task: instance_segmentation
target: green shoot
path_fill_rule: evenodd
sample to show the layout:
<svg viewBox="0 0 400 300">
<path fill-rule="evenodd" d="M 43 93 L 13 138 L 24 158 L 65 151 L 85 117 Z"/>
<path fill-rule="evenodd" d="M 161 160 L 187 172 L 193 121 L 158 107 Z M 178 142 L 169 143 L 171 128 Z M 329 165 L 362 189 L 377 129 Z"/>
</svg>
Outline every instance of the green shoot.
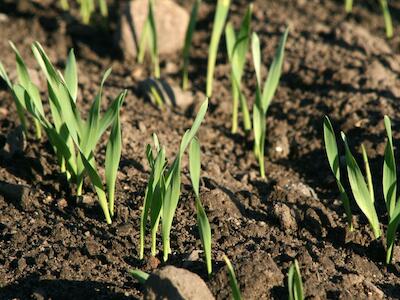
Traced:
<svg viewBox="0 0 400 300">
<path fill-rule="evenodd" d="M 196 0 L 193 5 L 191 12 L 189 24 L 186 33 L 185 37 L 185 41 L 183 51 L 183 56 L 182 87 L 183 90 L 187 90 L 188 86 L 188 72 L 189 60 L 190 48 L 192 41 L 193 34 L 196 26 L 197 18 L 199 7 L 201 3 L 201 0 Z"/>
<path fill-rule="evenodd" d="M 142 271 L 138 269 L 132 270 L 134 269 L 128 271 L 128 273 L 134 277 L 134 278 L 138 280 L 140 284 L 145 284 L 147 280 L 147 279 L 151 276 L 145 272 Z"/>
<path fill-rule="evenodd" d="M 60 0 L 60 5 L 62 9 L 66 11 L 67 10 L 69 10 L 69 5 L 68 0 Z"/>
<path fill-rule="evenodd" d="M 148 5 L 148 15 L 143 27 L 139 43 L 138 52 L 138 62 L 143 63 L 145 52 L 147 47 L 150 47 L 150 54 L 153 65 L 153 74 L 156 79 L 160 78 L 159 56 L 158 51 L 157 32 L 154 14 L 154 0 L 149 0 Z"/>
<path fill-rule="evenodd" d="M 384 196 L 389 222 L 386 235 L 386 263 L 390 264 L 392 260 L 394 244 L 398 227 L 400 224 L 400 200 L 396 200 L 397 188 L 397 178 L 392 133 L 391 122 L 388 116 L 384 116 L 384 121 L 387 137 L 387 142 L 385 147 L 382 183 Z M 342 136 L 345 146 L 347 171 L 351 189 L 355 200 L 361 210 L 367 218 L 373 231 L 375 238 L 379 238 L 381 234 L 379 222 L 376 210 L 374 206 L 374 191 L 369 163 L 364 145 L 361 145 L 362 153 L 366 175 L 366 181 L 348 146 L 346 137 L 342 131 Z M 344 195 L 346 194 L 340 182 L 340 173 L 338 163 L 338 156 L 335 136 L 331 125 L 328 118 L 325 117 L 324 125 L 325 141 L 327 152 L 329 162 L 337 180 L 340 192 Z"/>
<path fill-rule="evenodd" d="M 397 229 L 399 225 L 400 221 L 400 201 L 396 200 L 397 187 L 397 183 L 396 166 L 394 154 L 392 132 L 391 126 L 391 122 L 388 116 L 384 116 L 384 120 L 387 136 L 387 141 L 385 149 L 383 169 L 383 178 L 382 182 L 383 186 L 384 197 L 388 214 L 389 224 L 388 224 L 386 240 L 387 240 L 387 248 L 386 263 L 389 264 L 391 263 L 393 255 L 393 250 Z"/>
<path fill-rule="evenodd" d="M 205 255 L 205 260 L 206 262 L 208 275 L 211 275 L 212 271 L 211 244 L 211 228 L 207 216 L 200 200 L 199 190 L 200 180 L 201 159 L 200 156 L 200 145 L 198 139 L 194 138 L 190 144 L 189 155 L 189 163 L 190 175 L 194 192 L 195 193 L 196 201 L 197 221 Z"/>
<path fill-rule="evenodd" d="M 353 0 L 345 0 L 345 9 L 346 13 L 350 13 L 352 12 L 353 4 Z"/>
<path fill-rule="evenodd" d="M 289 295 L 288 299 L 291 300 L 303 300 L 304 298 L 303 286 L 299 265 L 297 260 L 295 259 L 293 263 L 291 265 L 289 269 L 288 276 L 288 291 Z"/>
<path fill-rule="evenodd" d="M 245 131 L 251 130 L 251 119 L 246 100 L 241 90 L 241 82 L 246 60 L 246 55 L 249 49 L 250 33 L 250 27 L 253 5 L 250 4 L 244 17 L 238 34 L 235 33 L 233 26 L 229 21 L 226 27 L 225 33 L 228 55 L 231 67 L 231 79 L 233 103 L 232 120 L 232 133 L 236 133 L 238 126 L 238 120 L 239 98 L 244 122 L 244 127 Z"/>
<path fill-rule="evenodd" d="M 342 138 L 345 145 L 345 152 L 348 176 L 352 192 L 355 200 L 357 204 L 361 210 L 367 218 L 370 224 L 374 234 L 375 238 L 379 238 L 381 234 L 380 229 L 379 222 L 376 211 L 374 205 L 374 198 L 372 185 L 370 179 L 370 174 L 368 160 L 366 157 L 365 150 L 363 150 L 363 154 L 364 160 L 366 167 L 367 178 L 368 183 L 366 183 L 363 175 L 358 165 L 349 148 L 345 134 L 341 132 Z"/>
<path fill-rule="evenodd" d="M 397 180 L 396 167 L 393 146 L 393 140 L 392 135 L 391 122 L 388 116 L 384 116 L 384 122 L 388 140 L 386 144 L 384 156 L 383 175 L 383 180 L 382 180 L 384 196 L 385 201 L 387 210 L 390 216 L 392 216 L 395 209 L 396 202 L 397 186 Z"/>
<path fill-rule="evenodd" d="M 392 38 L 393 36 L 393 27 L 392 20 L 388 5 L 387 0 L 379 0 L 383 15 L 386 30 L 386 34 L 387 38 Z"/>
<path fill-rule="evenodd" d="M 119 111 L 127 91 L 122 92 L 114 101 L 109 109 L 100 117 L 100 108 L 103 85 L 111 70 L 105 72 L 99 91 L 90 109 L 88 120 L 83 120 L 76 105 L 78 86 L 78 78 L 76 62 L 74 54 L 71 49 L 67 60 L 64 75 L 55 68 L 39 43 L 33 43 L 32 50 L 34 55 L 47 80 L 50 117 L 45 114 L 40 93 L 38 89 L 31 81 L 24 71 L 26 67 L 22 60 L 17 59 L 22 78 L 21 83 L 13 85 L 13 92 L 18 100 L 41 126 L 45 131 L 59 161 L 61 172 L 65 173 L 68 181 L 76 184 L 76 192 L 78 196 L 82 194 L 83 181 L 85 174 L 89 175 L 98 196 L 99 203 L 104 213 L 107 223 L 111 223 L 111 217 L 113 213 L 115 181 L 121 150 L 121 141 Z M 107 189 L 103 186 L 102 181 L 96 168 L 96 163 L 94 153 L 95 147 L 103 134 L 111 124 L 112 128 L 107 147 L 106 164 L 106 177 Z M 107 199 L 106 193 L 108 193 L 109 201 Z"/>
<path fill-rule="evenodd" d="M 372 176 L 371 174 L 369 162 L 364 144 L 361 144 L 362 155 L 363 157 L 364 165 L 366 176 L 368 188 L 371 198 L 371 202 L 374 203 L 375 201 L 374 191 L 372 181 Z"/>
<path fill-rule="evenodd" d="M 228 274 L 232 292 L 232 298 L 235 300 L 241 300 L 242 298 L 238 283 L 236 277 L 233 267 L 229 259 L 225 254 L 223 257 L 228 269 Z"/>
<path fill-rule="evenodd" d="M 341 181 L 340 174 L 340 167 L 339 156 L 335 134 L 331 123 L 328 117 L 325 115 L 324 122 L 324 137 L 326 152 L 328 159 L 330 167 L 335 177 L 338 187 L 341 199 L 344 207 L 347 219 L 349 231 L 353 231 L 352 217 L 352 213 L 350 205 L 349 199 Z"/>
<path fill-rule="evenodd" d="M 288 27 L 282 36 L 269 71 L 267 79 L 264 84 L 263 88 L 261 88 L 261 76 L 260 72 L 261 66 L 261 52 L 259 39 L 256 33 L 253 33 L 252 40 L 252 50 L 254 66 L 257 80 L 256 95 L 256 100 L 253 109 L 253 128 L 255 140 L 254 145 L 254 152 L 259 164 L 261 177 L 265 179 L 264 155 L 264 151 L 266 132 L 266 121 L 265 121 L 270 104 L 278 86 L 281 74 L 284 56 L 284 51 L 289 29 Z"/>
<path fill-rule="evenodd" d="M 161 229 L 163 249 L 163 258 L 165 262 L 171 252 L 170 241 L 170 233 L 177 206 L 179 201 L 181 189 L 181 166 L 182 158 L 187 148 L 196 134 L 205 116 L 208 106 L 208 100 L 205 100 L 201 106 L 194 122 L 190 130 L 187 130 L 182 138 L 179 150 L 172 164 L 167 171 L 166 166 L 165 149 L 160 146 L 157 136 L 155 134 L 153 138 L 157 154 L 154 159 L 152 147 L 147 145 L 146 153 L 151 170 L 149 181 L 147 186 L 140 224 L 140 241 L 139 258 L 143 260 L 144 252 L 144 241 L 146 224 L 150 215 L 152 242 L 152 249 L 151 253 L 154 257 L 156 253 L 156 235 L 159 223 L 161 220 Z M 203 237 L 206 245 L 208 239 L 205 232 Z M 201 224 L 205 224 L 203 218 L 201 218 Z"/>
<path fill-rule="evenodd" d="M 114 213 L 115 188 L 115 184 L 117 177 L 117 173 L 121 156 L 122 146 L 121 127 L 119 114 L 117 114 L 112 125 L 110 136 L 107 145 L 106 151 L 105 166 L 105 170 L 106 184 L 108 193 L 109 209 L 111 217 L 113 217 Z"/>
<path fill-rule="evenodd" d="M 89 24 L 91 16 L 95 12 L 96 8 L 95 0 L 76 0 L 80 7 L 80 14 L 82 18 L 82 22 L 85 24 Z M 108 15 L 108 11 L 107 4 L 106 0 L 98 0 L 98 4 L 100 11 L 100 12 L 103 17 L 107 17 Z M 68 0 L 60 0 L 60 5 L 62 9 L 66 11 L 70 9 L 69 2 Z"/>
<path fill-rule="evenodd" d="M 3 66 L 0 61 L 0 75 L 7 84 L 9 88 L 12 93 L 17 109 L 17 113 L 24 131 L 25 135 L 27 135 L 27 122 L 25 116 L 26 109 L 25 102 L 23 98 L 18 98 L 14 91 L 14 87 L 9 78 Z M 17 74 L 17 81 L 23 88 L 28 89 L 28 85 L 34 85 L 30 77 L 28 70 L 24 61 L 18 50 L 12 42 L 10 42 L 10 45 L 13 50 L 15 54 Z M 36 137 L 39 141 L 42 135 L 41 127 L 38 121 L 34 119 L 35 131 Z M 36 86 L 31 88 L 37 89 Z"/>
<path fill-rule="evenodd" d="M 213 27 L 209 49 L 208 64 L 207 70 L 206 93 L 207 97 L 211 97 L 212 93 L 214 73 L 217 56 L 219 42 L 221 37 L 230 6 L 230 0 L 218 0 L 215 14 L 214 19 Z"/>
</svg>

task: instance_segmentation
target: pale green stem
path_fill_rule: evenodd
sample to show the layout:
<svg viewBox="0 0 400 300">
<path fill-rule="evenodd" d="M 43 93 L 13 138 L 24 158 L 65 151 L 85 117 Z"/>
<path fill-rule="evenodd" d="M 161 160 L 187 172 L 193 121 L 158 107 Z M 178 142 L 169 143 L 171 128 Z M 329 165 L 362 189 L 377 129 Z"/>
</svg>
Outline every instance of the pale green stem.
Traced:
<svg viewBox="0 0 400 300">
<path fill-rule="evenodd" d="M 42 132 L 40 122 L 36 119 L 34 119 L 35 130 L 36 138 L 37 140 L 41 140 L 42 136 Z"/>
<path fill-rule="evenodd" d="M 380 4 L 381 6 L 385 24 L 387 38 L 392 38 L 393 36 L 393 29 L 392 20 L 389 9 L 388 4 L 386 0 L 380 0 Z"/>
<path fill-rule="evenodd" d="M 371 174 L 370 167 L 367 155 L 364 145 L 362 144 L 361 146 L 363 159 L 364 161 L 366 175 L 367 179 L 368 187 L 371 198 L 372 203 L 374 203 L 375 198 L 374 197 L 374 193 Z"/>
<path fill-rule="evenodd" d="M 239 101 L 239 97 L 238 92 L 235 85 L 234 84 L 234 80 L 230 80 L 232 81 L 232 95 L 233 99 L 232 116 L 232 128 L 231 132 L 233 133 L 237 133 L 238 127 L 238 117 Z"/>
<path fill-rule="evenodd" d="M 352 12 L 353 4 L 353 0 L 345 0 L 345 11 L 348 13 Z"/>
</svg>

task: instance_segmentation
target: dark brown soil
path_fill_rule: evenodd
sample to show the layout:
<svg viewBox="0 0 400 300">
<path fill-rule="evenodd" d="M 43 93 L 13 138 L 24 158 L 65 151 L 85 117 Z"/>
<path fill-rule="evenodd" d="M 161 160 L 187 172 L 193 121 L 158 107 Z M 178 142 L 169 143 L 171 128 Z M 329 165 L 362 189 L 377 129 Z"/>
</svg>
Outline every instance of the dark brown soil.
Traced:
<svg viewBox="0 0 400 300">
<path fill-rule="evenodd" d="M 222 256 L 225 252 L 233 262 L 244 299 L 285 299 L 287 295 L 286 274 L 291 262 L 296 257 L 300 264 L 306 295 L 311 298 L 348 299 L 398 299 L 400 292 L 400 249 L 396 246 L 393 266 L 384 265 L 384 241 L 374 241 L 367 222 L 354 205 L 356 232 L 347 234 L 343 209 L 325 155 L 322 140 L 322 117 L 329 115 L 336 129 L 346 131 L 354 149 L 364 142 L 370 157 L 376 186 L 380 186 L 385 138 L 383 117 L 386 113 L 392 118 L 396 146 L 400 137 L 400 74 L 399 35 L 390 41 L 385 40 L 383 23 L 377 1 L 356 1 L 353 15 L 345 16 L 342 1 L 320 0 L 255 1 L 253 28 L 262 39 L 264 65 L 269 65 L 279 38 L 287 23 L 291 28 L 287 45 L 283 78 L 268 115 L 267 180 L 258 178 L 258 168 L 252 153 L 252 137 L 230 133 L 231 95 L 224 46 L 221 42 L 214 92 L 208 113 L 199 133 L 202 147 L 202 196 L 213 231 L 214 276 L 208 280 L 203 262 L 190 260 L 201 248 L 196 223 L 194 202 L 187 170 L 183 182 L 183 191 L 172 233 L 173 254 L 168 263 L 191 270 L 203 277 L 217 299 L 229 298 L 230 290 Z M 8 70 L 14 69 L 14 57 L 6 41 L 13 40 L 31 67 L 36 67 L 29 50 L 33 41 L 40 41 L 53 60 L 62 68 L 68 48 L 74 47 L 78 57 L 82 107 L 86 108 L 93 98 L 104 70 L 111 65 L 114 70 L 106 85 L 104 106 L 124 88 L 129 90 L 122 112 L 123 140 L 124 145 L 117 185 L 116 216 L 111 226 L 106 225 L 89 184 L 86 185 L 86 196 L 77 203 L 60 174 L 49 143 L 27 139 L 25 150 L 12 153 L 8 140 L 17 134 L 18 121 L 12 98 L 3 83 L 0 92 L 0 234 L 0 299 L 136 299 L 142 296 L 143 288 L 126 273 L 129 267 L 151 272 L 156 264 L 147 257 L 143 262 L 137 260 L 139 219 L 148 175 L 144 149 L 154 131 L 167 148 L 168 158 L 173 156 L 183 132 L 192 124 L 192 111 L 169 110 L 160 111 L 139 96 L 136 85 L 149 74 L 146 68 L 133 62 L 124 62 L 111 43 L 115 16 L 111 16 L 110 30 L 80 25 L 75 18 L 60 12 L 52 5 L 31 4 L 17 8 L 13 1 L 1 1 L 0 10 L 7 18 L 0 22 L 0 58 Z M 202 3 L 198 30 L 195 35 L 191 65 L 192 90 L 197 103 L 204 99 L 207 48 L 214 8 L 213 1 Z M 171 82 L 179 85 L 180 55 L 162 57 L 162 75 Z M 245 94 L 253 102 L 255 81 L 250 63 L 245 78 Z M 238 23 L 246 8 L 246 1 L 234 1 L 230 17 Z M 393 20 L 400 20 L 400 4 L 392 2 Z M 385 216 L 381 191 L 377 188 L 380 215 Z M 100 160 L 104 153 L 103 145 L 99 150 Z"/>
</svg>

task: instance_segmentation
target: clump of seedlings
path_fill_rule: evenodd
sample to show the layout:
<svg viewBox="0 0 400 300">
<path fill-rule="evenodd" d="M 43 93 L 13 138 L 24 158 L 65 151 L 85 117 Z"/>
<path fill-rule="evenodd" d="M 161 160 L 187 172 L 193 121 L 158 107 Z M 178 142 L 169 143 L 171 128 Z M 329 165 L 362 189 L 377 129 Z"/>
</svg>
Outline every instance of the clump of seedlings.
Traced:
<svg viewBox="0 0 400 300">
<path fill-rule="evenodd" d="M 324 117 L 324 136 L 325 146 L 326 152 L 330 167 L 335 177 L 337 185 L 339 190 L 340 196 L 345 212 L 347 219 L 349 231 L 353 231 L 352 217 L 352 213 L 348 196 L 345 190 L 341 179 L 340 166 L 340 159 L 337 145 L 334 131 L 331 123 L 328 117 Z"/>
<path fill-rule="evenodd" d="M 303 286 L 299 265 L 297 260 L 295 259 L 293 263 L 291 265 L 288 272 L 288 295 L 289 293 L 288 299 L 291 300 L 303 300 L 304 298 Z"/>
<path fill-rule="evenodd" d="M 374 235 L 376 239 L 380 238 L 381 232 L 378 216 L 375 206 L 375 198 L 369 162 L 364 145 L 361 146 L 366 176 L 364 176 L 349 147 L 347 139 L 343 131 L 341 135 L 345 148 L 346 165 L 350 187 L 356 203 L 368 220 Z M 387 136 L 387 141 L 385 149 L 383 168 L 383 179 L 382 177 L 383 192 L 389 221 L 386 234 L 386 263 L 390 264 L 392 260 L 393 250 L 396 234 L 400 221 L 400 202 L 397 197 L 397 180 L 391 124 L 389 117 L 385 116 L 384 120 Z M 332 153 L 335 153 L 338 158 L 335 135 L 328 119 L 326 116 L 324 124 L 324 130 L 329 132 L 325 139 L 326 148 L 328 155 L 328 159 L 332 165 Z M 350 208 L 345 208 L 347 215 L 351 223 L 351 211 L 346 211 Z M 339 162 L 337 162 L 334 169 L 339 169 Z M 343 191 L 339 188 L 341 195 Z"/>
<path fill-rule="evenodd" d="M 120 108 L 126 95 L 126 91 L 121 92 L 102 116 L 100 114 L 100 107 L 104 83 L 112 69 L 107 70 L 104 75 L 98 92 L 91 106 L 87 120 L 82 119 L 81 114 L 76 104 L 78 93 L 78 78 L 76 60 L 72 49 L 69 54 L 64 74 L 54 67 L 41 45 L 36 42 L 31 46 L 34 56 L 46 78 L 48 89 L 48 102 L 50 110 L 50 117 L 45 113 L 41 96 L 38 88 L 29 78 L 26 67 L 14 46 L 14 50 L 17 56 L 17 69 L 19 73 L 19 83 L 12 84 L 3 68 L 0 75 L 8 83 L 17 102 L 21 104 L 44 129 L 57 157 L 61 171 L 65 174 L 68 181 L 76 184 L 76 195 L 81 196 L 85 174 L 88 174 L 94 186 L 101 207 L 104 213 L 107 223 L 110 224 L 114 211 L 114 195 L 116 176 L 121 153 L 121 129 L 119 115 Z M 111 125 L 111 131 L 107 145 L 105 165 L 106 189 L 103 185 L 96 166 L 95 149 L 101 137 Z"/>
<path fill-rule="evenodd" d="M 251 131 L 251 120 L 249 110 L 247 105 L 247 101 L 241 90 L 242 74 L 243 76 L 244 69 L 246 62 L 246 55 L 249 49 L 250 39 L 250 26 L 253 6 L 250 4 L 242 21 L 239 32 L 236 33 L 231 22 L 228 22 L 225 29 L 225 33 L 228 56 L 231 69 L 231 81 L 233 102 L 232 107 L 232 133 L 236 133 L 238 129 L 238 121 L 239 101 L 240 99 L 240 106 L 243 118 L 244 127 L 245 131 Z"/>
<path fill-rule="evenodd" d="M 214 19 L 213 27 L 209 49 L 206 85 L 206 93 L 207 97 L 211 97 L 213 88 L 213 83 L 215 66 L 217 57 L 218 47 L 223 30 L 229 10 L 230 4 L 230 0 L 218 0 L 215 14 Z"/>
<path fill-rule="evenodd" d="M 97 0 L 99 1 L 91 0 L 76 0 L 80 7 L 80 12 L 82 19 L 83 24 L 88 24 L 93 13 L 95 12 L 96 8 L 96 3 L 97 1 L 98 5 L 100 12 L 103 17 L 107 17 L 108 15 L 108 9 L 106 0 Z M 70 9 L 69 2 L 69 0 L 60 0 L 60 5 L 62 9 L 66 11 Z"/>
<path fill-rule="evenodd" d="M 171 166 L 168 167 L 165 155 L 165 148 L 161 146 L 156 135 L 153 135 L 153 139 L 155 151 L 155 156 L 151 145 L 147 146 L 146 153 L 151 170 L 144 201 L 140 224 L 140 239 L 139 258 L 143 260 L 144 254 L 144 242 L 146 231 L 146 224 L 150 218 L 151 241 L 151 255 L 156 256 L 156 236 L 158 231 L 159 223 L 161 223 L 161 230 L 163 249 L 163 258 L 165 262 L 171 252 L 170 241 L 170 234 L 174 217 L 179 200 L 181 191 L 181 167 L 183 155 L 190 144 L 190 152 L 189 157 L 191 178 L 196 197 L 197 216 L 201 239 L 203 243 L 205 253 L 208 272 L 211 273 L 211 230 L 204 210 L 200 202 L 199 193 L 200 169 L 200 151 L 198 141 L 194 138 L 203 120 L 207 110 L 208 104 L 208 99 L 201 106 L 191 129 L 186 131 L 181 141 L 179 150 Z"/>
<path fill-rule="evenodd" d="M 2 63 L 0 61 L 0 76 L 6 83 L 13 96 L 14 101 L 16 106 L 17 114 L 24 132 L 26 136 L 28 133 L 28 126 L 26 118 L 26 107 L 24 99 L 20 99 L 15 92 L 13 83 L 9 79 L 6 71 Z M 17 84 L 21 86 L 25 89 L 28 89 L 32 84 L 32 80 L 25 63 L 23 59 L 18 50 L 12 42 L 9 42 L 15 54 L 17 75 Z M 34 119 L 35 130 L 36 138 L 41 140 L 42 132 L 40 122 L 36 119 Z"/>
<path fill-rule="evenodd" d="M 157 32 L 154 14 L 154 0 L 149 0 L 148 5 L 148 14 L 141 33 L 138 49 L 138 62 L 143 63 L 144 58 L 146 51 L 146 49 L 150 48 L 150 55 L 153 66 L 153 74 L 156 79 L 160 78 L 160 74 L 159 57 L 157 37 Z"/>
<path fill-rule="evenodd" d="M 186 33 L 185 37 L 185 41 L 182 55 L 183 57 L 182 83 L 182 89 L 187 91 L 189 78 L 188 77 L 188 72 L 189 60 L 190 48 L 192 41 L 194 31 L 196 26 L 199 7 L 201 3 L 201 0 L 196 0 L 193 4 L 191 12 L 190 19 Z"/>
<path fill-rule="evenodd" d="M 261 71 L 261 51 L 260 42 L 257 34 L 253 32 L 252 41 L 252 47 L 253 61 L 257 80 L 256 93 L 256 100 L 253 106 L 253 117 L 254 147 L 254 154 L 259 163 L 261 177 L 265 179 L 264 152 L 266 133 L 266 118 L 269 107 L 277 89 L 281 75 L 284 55 L 285 46 L 289 30 L 288 27 L 281 38 L 272 63 L 268 73 L 268 76 L 262 88 Z"/>
</svg>

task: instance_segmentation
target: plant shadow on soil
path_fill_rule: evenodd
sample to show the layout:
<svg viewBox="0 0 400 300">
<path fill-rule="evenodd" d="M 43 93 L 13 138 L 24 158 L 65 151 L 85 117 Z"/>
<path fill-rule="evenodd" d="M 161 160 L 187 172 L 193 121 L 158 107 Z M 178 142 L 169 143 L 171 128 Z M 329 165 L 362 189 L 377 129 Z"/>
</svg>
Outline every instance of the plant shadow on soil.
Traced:
<svg viewBox="0 0 400 300">
<path fill-rule="evenodd" d="M 4 300 L 11 299 L 26 299 L 30 298 L 39 299 L 77 299 L 113 299 L 118 300 L 139 299 L 132 296 L 127 296 L 122 293 L 115 293 L 111 290 L 114 284 L 91 281 L 59 280 L 43 280 L 39 279 L 39 276 L 33 274 L 28 276 L 16 283 L 0 288 L 0 298 Z"/>
</svg>

